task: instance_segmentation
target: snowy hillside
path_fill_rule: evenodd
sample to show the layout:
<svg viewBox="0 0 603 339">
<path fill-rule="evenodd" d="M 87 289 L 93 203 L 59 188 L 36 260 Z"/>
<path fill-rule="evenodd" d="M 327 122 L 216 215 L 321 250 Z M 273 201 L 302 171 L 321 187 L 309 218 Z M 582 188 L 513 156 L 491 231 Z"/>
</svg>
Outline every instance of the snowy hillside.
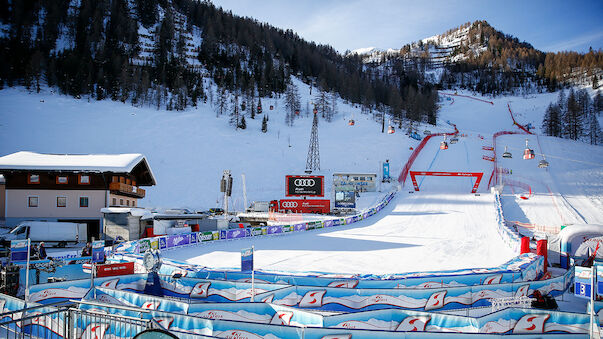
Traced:
<svg viewBox="0 0 603 339">
<path fill-rule="evenodd" d="M 303 174 L 305 169 L 312 119 L 304 108 L 292 128 L 285 125 L 284 103 L 282 99 L 267 99 L 263 100 L 264 112 L 253 119 L 246 115 L 247 130 L 236 130 L 228 124 L 228 116 L 217 117 L 209 103 L 183 112 L 158 111 L 152 108 L 139 108 L 112 101 L 78 100 L 46 91 L 40 94 L 29 94 L 21 89 L 0 90 L 0 156 L 21 150 L 51 153 L 141 153 L 146 156 L 158 182 L 157 186 L 148 189 L 146 198 L 141 201 L 141 205 L 155 207 L 187 207 L 195 209 L 205 209 L 221 205 L 219 182 L 223 170 L 230 169 L 234 178 L 233 201 L 235 209 L 243 209 L 241 175 L 245 173 L 248 201 L 284 198 L 285 174 Z M 382 161 L 389 159 L 392 164 L 391 172 L 398 174 L 410 152 L 409 148 L 418 142 L 400 133 L 390 135 L 381 133 L 381 124 L 360 113 L 360 109 L 339 101 L 338 106 L 339 113 L 332 123 L 319 122 L 319 137 L 322 174 L 330 178 L 333 172 L 365 172 L 378 173 Z M 300 90 L 302 108 L 313 99 L 307 86 L 300 82 L 296 82 Z M 262 115 L 269 116 L 267 134 L 260 133 Z M 356 122 L 355 126 L 348 126 L 348 120 L 353 117 Z"/>
<path fill-rule="evenodd" d="M 282 98 L 264 101 L 265 115 L 269 116 L 268 133 L 260 133 L 262 114 L 253 119 L 246 115 L 248 129 L 236 130 L 228 125 L 228 116 L 217 117 L 209 103 L 183 112 L 170 112 L 148 108 L 138 108 L 111 101 L 79 100 L 45 91 L 40 94 L 30 94 L 22 89 L 0 90 L 0 104 L 3 108 L 0 120 L 0 156 L 22 150 L 52 153 L 144 153 L 157 177 L 158 185 L 147 190 L 147 196 L 140 204 L 151 207 L 186 207 L 194 209 L 205 209 L 221 205 L 219 182 L 223 169 L 231 169 L 235 181 L 232 203 L 236 209 L 243 209 L 241 174 L 245 173 L 248 201 L 284 198 L 284 176 L 290 174 L 302 174 L 305 168 L 312 118 L 304 109 L 292 128 L 285 125 L 284 104 Z M 546 106 L 556 98 L 556 93 L 524 97 L 504 97 L 493 99 L 494 105 L 464 97 L 450 96 L 450 100 L 442 100 L 438 127 L 418 126 L 420 135 L 426 129 L 433 133 L 451 131 L 451 127 L 444 122 L 448 120 L 456 124 L 461 133 L 469 135 L 446 151 L 437 151 L 438 140 L 431 141 L 413 168 L 417 170 L 443 170 L 478 171 L 489 177 L 492 171 L 492 163 L 481 158 L 489 152 L 481 150 L 481 146 L 492 146 L 492 134 L 502 130 L 519 131 L 512 123 L 507 106 L 509 102 L 519 123 L 539 126 Z M 418 141 L 408 138 L 401 130 L 391 135 L 381 133 L 381 126 L 358 108 L 339 101 L 338 106 L 339 113 L 332 123 L 319 122 L 319 134 L 322 175 L 327 177 L 327 192 L 331 191 L 331 175 L 335 172 L 366 172 L 379 173 L 380 162 L 389 159 L 391 163 L 391 173 L 397 176 Z M 603 182 L 603 163 L 601 147 L 551 138 L 539 137 L 540 142 L 551 166 L 548 170 L 556 179 L 544 179 L 535 162 L 528 164 L 515 159 L 518 165 L 509 165 L 514 177 L 525 176 L 556 183 L 543 186 L 533 183 L 534 195 L 566 193 L 572 197 L 567 199 L 593 203 L 584 206 L 583 218 L 570 216 L 540 222 L 536 214 L 531 222 L 559 224 L 570 222 L 601 222 L 601 188 L 596 183 Z M 468 192 L 471 183 L 443 178 L 422 178 L 422 189 L 439 192 L 450 186 L 454 192 Z M 526 137 L 518 135 L 501 138 L 498 147 L 511 146 L 515 157 L 519 158 Z M 306 85 L 298 81 L 302 104 L 313 100 Z M 528 222 L 530 213 L 517 215 L 520 209 L 511 209 L 512 220 Z M 479 190 L 486 193 L 488 177 L 484 178 Z M 347 121 L 353 117 L 357 123 L 349 127 Z M 562 159 L 568 159 L 563 167 L 556 167 Z M 520 205 L 530 207 L 531 201 L 521 201 Z M 568 174 L 568 170 L 584 174 L 577 176 Z"/>
<path fill-rule="evenodd" d="M 304 174 L 312 116 L 303 110 L 293 127 L 286 127 L 283 99 L 264 100 L 264 114 L 270 117 L 266 135 L 260 132 L 262 114 L 253 119 L 247 114 L 247 130 L 236 130 L 228 124 L 228 116 L 217 117 L 209 103 L 181 112 L 139 108 L 110 101 L 79 100 L 46 92 L 31 95 L 22 89 L 0 90 L 0 156 L 21 150 L 57 153 L 144 153 L 157 178 L 157 186 L 149 188 L 140 205 L 151 207 L 184 207 L 204 209 L 221 205 L 219 182 L 223 169 L 231 169 L 235 181 L 231 206 L 243 210 L 241 174 L 246 174 L 248 201 L 284 198 L 285 174 Z M 491 98 L 443 91 L 438 126 L 417 125 L 419 134 L 453 131 L 447 121 L 456 124 L 462 136 L 445 151 L 439 147 L 443 137 L 435 137 L 427 143 L 412 167 L 412 171 L 455 171 L 484 173 L 477 196 L 470 194 L 475 178 L 417 177 L 420 192 L 414 192 L 409 179 L 388 207 L 378 215 L 351 226 L 283 236 L 279 241 L 254 238 L 259 269 L 278 271 L 284 270 L 362 273 L 389 273 L 498 266 L 514 255 L 496 232 L 493 198 L 488 189 L 488 181 L 493 170 L 493 163 L 482 158 L 494 154 L 482 148 L 493 145 L 492 135 L 499 131 L 520 131 L 512 122 L 507 105 L 511 107 L 518 123 L 538 126 L 548 105 L 558 94 Z M 603 223 L 603 154 L 600 147 L 555 138 L 528 136 L 529 142 L 537 154 L 536 160 L 521 160 L 526 134 L 499 137 L 497 143 L 499 167 L 513 172 L 500 177 L 505 184 L 502 197 L 503 210 L 508 221 L 556 228 L 571 223 Z M 394 134 L 382 134 L 380 123 L 340 100 L 337 114 L 331 123 L 319 120 L 321 174 L 326 176 L 326 190 L 331 193 L 331 175 L 335 172 L 379 172 L 381 160 L 390 159 L 392 176 L 397 176 L 412 151 L 419 143 L 399 130 Z M 250 245 L 251 239 L 197 247 L 194 255 L 187 249 L 165 252 L 166 256 L 212 267 L 237 267 L 241 248 Z M 295 80 L 300 90 L 301 102 L 312 101 L 308 87 Z M 536 166 L 543 153 L 551 165 L 545 170 Z M 532 193 L 526 201 L 527 192 L 513 182 L 522 182 L 531 187 Z M 504 145 L 514 154 L 512 159 L 500 158 Z M 357 122 L 353 127 L 347 124 L 351 117 Z"/>
</svg>

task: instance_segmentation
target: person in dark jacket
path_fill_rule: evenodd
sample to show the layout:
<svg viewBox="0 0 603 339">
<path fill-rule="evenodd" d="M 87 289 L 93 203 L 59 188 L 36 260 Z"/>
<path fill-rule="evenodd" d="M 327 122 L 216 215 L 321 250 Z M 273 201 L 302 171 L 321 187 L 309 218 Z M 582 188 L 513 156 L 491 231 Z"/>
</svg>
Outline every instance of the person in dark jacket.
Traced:
<svg viewBox="0 0 603 339">
<path fill-rule="evenodd" d="M 84 257 L 93 255 L 92 254 L 91 247 L 91 243 L 89 241 L 85 246 L 82 251 L 82 256 Z"/>
<path fill-rule="evenodd" d="M 44 244 L 44 242 L 40 242 L 40 243 L 38 247 L 38 255 L 39 259 L 46 259 L 47 255 Z"/>
</svg>

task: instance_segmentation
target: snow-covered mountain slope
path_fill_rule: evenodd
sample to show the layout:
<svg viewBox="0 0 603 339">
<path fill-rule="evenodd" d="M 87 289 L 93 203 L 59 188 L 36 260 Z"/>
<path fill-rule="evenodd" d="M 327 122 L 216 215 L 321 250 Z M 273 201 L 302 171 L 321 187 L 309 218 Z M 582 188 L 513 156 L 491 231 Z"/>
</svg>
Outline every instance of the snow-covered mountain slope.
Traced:
<svg viewBox="0 0 603 339">
<path fill-rule="evenodd" d="M 468 171 L 485 173 L 477 195 L 469 194 L 476 179 L 463 177 L 418 177 L 419 192 L 410 193 L 413 189 L 409 179 L 403 188 L 386 208 L 377 215 L 350 226 L 284 235 L 276 241 L 272 238 L 245 239 L 237 242 L 214 243 L 198 247 L 165 252 L 164 256 L 194 264 L 237 269 L 240 261 L 240 249 L 254 245 L 256 249 L 255 259 L 258 269 L 272 271 L 305 271 L 361 274 L 366 273 L 386 274 L 391 273 L 498 266 L 515 255 L 496 233 L 493 197 L 487 190 L 489 177 L 493 169 L 493 162 L 482 159 L 484 155 L 494 155 L 482 147 L 492 146 L 492 134 L 501 130 L 520 131 L 512 122 L 506 103 L 511 102 L 517 119 L 523 123 L 540 119 L 545 108 L 556 95 L 550 94 L 528 97 L 508 97 L 495 99 L 489 104 L 490 99 L 464 92 L 458 92 L 469 97 L 456 96 L 442 102 L 441 117 L 457 124 L 462 136 L 446 150 L 440 150 L 441 137 L 435 137 L 427 143 L 411 168 L 416 171 Z M 522 189 L 506 184 L 503 194 L 503 209 L 508 221 L 560 227 L 568 222 L 601 223 L 603 216 L 602 200 L 603 190 L 603 153 L 601 147 L 549 137 L 527 136 L 537 155 L 546 154 L 550 164 L 548 169 L 537 168 L 538 160 L 521 160 L 526 134 L 499 137 L 497 142 L 499 167 L 513 171 L 505 176 L 510 180 L 522 180 L 532 185 L 533 193 L 527 200 L 519 198 L 526 195 Z M 444 124 L 437 127 L 426 127 L 432 132 L 450 131 L 451 126 Z M 389 142 L 390 153 L 405 152 L 404 147 Z M 501 158 L 504 145 L 514 154 L 512 159 Z"/>
<path fill-rule="evenodd" d="M 224 169 L 231 169 L 235 181 L 232 202 L 235 208 L 243 209 L 241 174 L 246 174 L 248 201 L 284 198 L 284 175 L 304 173 L 311 123 L 311 116 L 304 109 L 292 128 L 284 124 L 284 102 L 277 99 L 264 101 L 265 114 L 269 116 L 268 133 L 260 134 L 261 114 L 254 120 L 246 115 L 248 130 L 236 130 L 228 125 L 226 115 L 218 119 L 209 104 L 180 113 L 133 107 L 112 101 L 78 100 L 46 91 L 40 94 L 30 94 L 20 88 L 0 91 L 0 103 L 3 108 L 0 121 L 0 156 L 22 150 L 53 153 L 126 153 L 139 152 L 146 155 L 158 179 L 158 185 L 149 189 L 141 205 L 155 207 L 185 207 L 203 209 L 220 205 L 219 180 Z M 601 205 L 603 166 L 601 147 L 551 138 L 539 137 L 542 147 L 551 165 L 547 172 L 536 167 L 536 161 L 528 162 L 518 161 L 525 139 L 524 135 L 500 138 L 498 147 L 511 146 L 515 157 L 511 162 L 505 159 L 500 165 L 513 170 L 513 178 L 528 177 L 535 195 L 533 200 L 505 204 L 511 220 L 552 225 L 582 222 L 602 223 Z M 485 172 L 480 191 L 486 192 L 487 178 L 492 172 L 492 163 L 482 159 L 482 155 L 489 155 L 480 146 L 492 146 L 492 134 L 502 130 L 519 131 L 513 124 L 507 106 L 509 102 L 518 122 L 538 126 L 548 102 L 556 100 L 556 93 L 524 97 L 474 98 L 493 102 L 493 104 L 454 95 L 441 101 L 440 122 L 451 121 L 467 136 L 445 151 L 438 151 L 439 138 L 430 142 L 414 165 L 412 170 L 471 171 Z M 407 137 L 400 131 L 392 135 L 382 134 L 380 124 L 360 113 L 360 109 L 339 101 L 339 113 L 331 124 L 320 120 L 319 128 L 322 174 L 326 176 L 329 192 L 331 174 L 335 172 L 366 172 L 379 173 L 380 162 L 389 159 L 391 163 L 391 173 L 397 175 L 418 142 Z M 431 192 L 470 192 L 471 179 L 428 178 L 421 178 L 421 189 Z M 420 126 L 418 131 L 445 132 L 452 130 L 447 123 L 436 126 Z M 308 87 L 297 81 L 303 103 L 313 101 Z M 560 207 L 563 216 L 546 212 Z M 347 121 L 353 117 L 356 121 L 355 126 L 348 126 Z M 542 204 L 535 204 L 541 195 L 546 201 Z M 457 94 L 472 96 L 468 91 Z M 542 206 L 542 210 L 535 209 L 532 205 Z M 536 145 L 535 139 L 529 143 Z"/>
<path fill-rule="evenodd" d="M 248 201 L 284 198 L 285 174 L 304 174 L 312 121 L 311 112 L 306 112 L 306 103 L 314 100 L 307 86 L 295 80 L 300 90 L 302 113 L 291 128 L 285 125 L 284 99 L 263 99 L 264 114 L 256 116 L 255 120 L 246 115 L 247 130 L 236 130 L 228 124 L 228 116 L 217 117 L 209 103 L 183 112 L 177 112 L 134 107 L 113 101 L 78 100 L 46 91 L 40 94 L 29 94 L 21 89 L 0 90 L 0 156 L 21 150 L 51 153 L 141 153 L 146 156 L 158 182 L 157 186 L 147 189 L 147 196 L 140 202 L 142 206 L 161 207 L 187 207 L 195 209 L 205 209 L 220 205 L 222 197 L 219 191 L 219 183 L 223 170 L 231 169 L 234 179 L 233 203 L 235 208 L 243 209 L 241 175 L 245 173 Z M 381 134 L 381 124 L 360 113 L 360 108 L 339 101 L 338 112 L 332 124 L 320 119 L 319 130 L 321 169 L 319 173 L 329 178 L 333 172 L 360 172 L 379 173 L 381 161 L 390 160 L 392 173 L 399 173 L 410 152 L 409 147 L 418 143 L 401 133 Z M 268 134 L 260 133 L 262 115 L 269 115 Z M 355 126 L 348 126 L 348 120 L 353 117 L 356 122 Z"/>
</svg>

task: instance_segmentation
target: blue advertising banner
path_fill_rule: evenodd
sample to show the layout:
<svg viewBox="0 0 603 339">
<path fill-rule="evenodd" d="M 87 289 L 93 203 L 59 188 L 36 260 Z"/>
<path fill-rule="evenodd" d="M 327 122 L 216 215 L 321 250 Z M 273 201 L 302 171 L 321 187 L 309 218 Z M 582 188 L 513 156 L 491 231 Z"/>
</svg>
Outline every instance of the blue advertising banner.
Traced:
<svg viewBox="0 0 603 339">
<path fill-rule="evenodd" d="M 103 240 L 97 240 L 92 242 L 92 262 L 104 262 L 105 258 L 105 254 L 104 249 L 105 241 Z"/>
<path fill-rule="evenodd" d="M 243 238 L 246 236 L 246 232 L 242 229 L 233 229 L 227 231 L 227 239 L 230 239 Z"/>
<path fill-rule="evenodd" d="M 350 190 L 348 191 L 336 191 L 335 196 L 335 207 L 338 208 L 356 208 L 356 204 L 355 197 L 356 199 L 355 192 Z"/>
<path fill-rule="evenodd" d="M 162 249 L 166 249 L 167 247 L 167 241 L 166 237 L 163 237 L 159 238 L 159 248 Z"/>
<path fill-rule="evenodd" d="M 167 241 L 167 245 L 169 248 L 172 247 L 180 246 L 189 244 L 189 238 L 188 234 L 179 234 L 177 235 L 172 235 L 168 236 Z"/>
<path fill-rule="evenodd" d="M 11 262 L 27 261 L 28 257 L 29 242 L 29 238 L 24 240 L 12 240 L 11 243 Z"/>
<path fill-rule="evenodd" d="M 241 271 L 245 272 L 249 271 L 253 271 L 253 248 L 254 247 L 241 250 Z"/>
<path fill-rule="evenodd" d="M 389 168 L 390 170 L 389 162 L 384 162 L 383 165 L 383 179 L 386 180 L 390 178 L 390 173 Z"/>
<path fill-rule="evenodd" d="M 591 268 L 585 267 L 575 266 L 574 293 L 576 297 L 586 298 L 590 299 L 591 295 L 591 283 L 592 273 Z"/>
<path fill-rule="evenodd" d="M 269 226 L 268 229 L 268 234 L 272 234 L 283 233 L 283 231 L 282 226 L 278 225 L 274 226 Z"/>
</svg>

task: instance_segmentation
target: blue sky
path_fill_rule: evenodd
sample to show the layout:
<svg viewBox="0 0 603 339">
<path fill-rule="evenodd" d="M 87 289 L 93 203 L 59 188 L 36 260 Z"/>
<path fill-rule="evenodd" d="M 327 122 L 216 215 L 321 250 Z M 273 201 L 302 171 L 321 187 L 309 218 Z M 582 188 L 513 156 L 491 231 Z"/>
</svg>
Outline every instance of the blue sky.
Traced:
<svg viewBox="0 0 603 339">
<path fill-rule="evenodd" d="M 383 49 L 400 47 L 407 43 L 444 32 L 463 23 L 486 19 L 496 29 L 530 43 L 536 48 L 543 51 L 558 51 L 569 50 L 587 52 L 591 45 L 594 49 L 603 49 L 603 0 L 585 1 L 581 0 L 549 1 L 537 0 L 461 1 L 457 0 L 439 1 L 353 0 L 213 0 L 214 4 L 241 16 L 249 16 L 277 27 L 293 30 L 304 39 L 330 45 L 340 52 L 372 46 Z"/>
</svg>

